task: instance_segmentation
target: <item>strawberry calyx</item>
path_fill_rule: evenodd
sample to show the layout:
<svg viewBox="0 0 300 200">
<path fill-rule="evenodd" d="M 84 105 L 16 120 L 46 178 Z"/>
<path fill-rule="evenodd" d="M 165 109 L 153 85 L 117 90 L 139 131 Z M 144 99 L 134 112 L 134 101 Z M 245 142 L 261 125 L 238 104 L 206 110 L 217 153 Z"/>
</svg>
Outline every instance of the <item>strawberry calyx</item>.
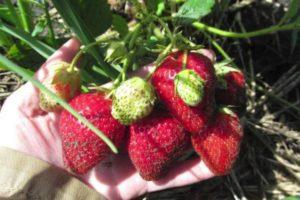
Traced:
<svg viewBox="0 0 300 200">
<path fill-rule="evenodd" d="M 192 70 L 186 69 L 180 72 L 176 75 L 174 80 L 175 90 L 176 92 L 185 103 L 190 106 L 197 106 L 202 100 L 204 95 L 204 91 L 205 81 L 196 73 Z"/>
<path fill-rule="evenodd" d="M 224 76 L 231 72 L 237 72 L 241 73 L 241 71 L 237 68 L 233 66 L 232 61 L 233 60 L 225 60 L 218 63 L 214 64 L 214 66 L 217 78 L 217 88 L 223 89 L 227 89 L 227 83 L 225 79 L 224 81 Z"/>
<path fill-rule="evenodd" d="M 234 67 L 231 60 L 226 60 L 215 64 L 214 66 L 216 74 L 218 77 L 222 77 L 230 72 L 241 72 L 238 68 Z"/>
</svg>

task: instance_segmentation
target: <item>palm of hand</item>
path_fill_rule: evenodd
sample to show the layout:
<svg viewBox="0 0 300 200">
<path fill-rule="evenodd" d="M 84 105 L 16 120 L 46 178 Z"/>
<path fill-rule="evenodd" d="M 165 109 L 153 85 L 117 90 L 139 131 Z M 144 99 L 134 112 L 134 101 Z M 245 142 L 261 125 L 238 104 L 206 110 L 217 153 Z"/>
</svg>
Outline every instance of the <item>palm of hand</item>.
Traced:
<svg viewBox="0 0 300 200">
<path fill-rule="evenodd" d="M 40 110 L 39 105 L 38 91 L 31 83 L 27 83 L 14 93 L 5 101 L 0 114 L 0 127 L 4 130 L 0 137 L 0 146 L 11 148 L 48 162 L 61 168 L 65 169 L 63 161 L 60 136 L 58 130 L 59 112 L 47 113 Z M 210 178 L 214 176 L 200 159 L 190 160 L 178 165 L 170 170 L 166 177 L 156 182 L 148 182 L 142 179 L 130 161 L 126 153 L 120 153 L 119 155 L 113 156 L 106 161 L 93 168 L 88 174 L 78 177 L 109 199 L 130 199 L 141 195 L 148 192 L 186 185 L 194 183 Z M 70 62 L 80 47 L 79 41 L 72 39 L 63 46 L 52 56 L 48 60 L 36 74 L 36 78 L 41 81 L 47 76 L 47 69 L 51 63 L 58 61 L 63 61 Z"/>
</svg>

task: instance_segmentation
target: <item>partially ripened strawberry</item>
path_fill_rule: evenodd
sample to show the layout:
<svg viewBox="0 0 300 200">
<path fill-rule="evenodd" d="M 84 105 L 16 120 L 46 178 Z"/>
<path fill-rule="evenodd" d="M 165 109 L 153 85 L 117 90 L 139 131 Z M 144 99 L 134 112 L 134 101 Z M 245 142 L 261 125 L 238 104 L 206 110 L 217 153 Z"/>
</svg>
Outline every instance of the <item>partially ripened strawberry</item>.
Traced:
<svg viewBox="0 0 300 200">
<path fill-rule="evenodd" d="M 80 78 L 79 71 L 75 66 L 72 70 L 70 67 L 70 64 L 65 62 L 59 62 L 50 66 L 49 71 L 47 77 L 42 83 L 50 90 L 65 101 L 68 101 L 80 92 Z M 61 108 L 59 104 L 52 98 L 45 93 L 44 92 L 40 92 L 39 99 L 39 104 L 41 109 L 45 111 L 49 112 L 57 110 Z"/>
<path fill-rule="evenodd" d="M 217 175 L 222 175 L 227 174 L 232 167 L 239 154 L 240 145 L 243 135 L 243 130 L 238 117 L 233 112 L 226 108 L 224 108 L 217 114 L 214 123 L 202 133 L 194 135 L 192 135 L 192 143 L 195 150 L 201 157 L 201 158 L 213 173 Z"/>
<path fill-rule="evenodd" d="M 225 64 L 220 63 L 215 65 L 216 73 L 217 73 L 218 81 L 216 92 L 216 100 L 217 104 L 230 105 L 231 105 L 234 110 L 237 111 L 240 116 L 245 112 L 246 106 L 246 98 L 245 79 L 244 74 L 239 69 L 228 66 L 229 64 L 230 63 Z"/>
<path fill-rule="evenodd" d="M 59 126 L 60 132 L 62 139 L 62 145 L 66 163 L 70 168 L 73 171 L 80 174 L 85 173 L 112 152 L 107 145 L 94 133 L 81 123 L 68 112 L 64 110 L 61 115 Z M 107 99 L 100 93 L 86 93 L 78 96 L 71 100 L 70 104 L 73 108 L 87 119 L 96 127 L 100 130 L 119 148 L 125 134 L 125 127 L 112 117 L 111 112 L 111 100 Z"/>
<path fill-rule="evenodd" d="M 114 93 L 113 103 L 112 108 L 112 116 L 123 124 L 125 125 L 129 125 L 134 122 L 147 116 L 150 114 L 155 104 L 156 98 L 154 89 L 151 84 L 150 84 L 141 78 L 137 77 L 134 77 L 129 79 L 124 82 L 118 87 Z"/>
<path fill-rule="evenodd" d="M 185 103 L 181 97 L 177 94 L 175 86 L 174 80 L 177 74 L 183 70 L 184 60 L 183 52 L 171 53 L 158 68 L 155 72 L 152 77 L 152 83 L 156 91 L 158 96 L 172 115 L 181 122 L 185 129 L 191 133 L 195 134 L 200 132 L 204 130 L 208 125 L 214 109 L 214 100 L 215 84 L 216 80 L 215 73 L 213 66 L 210 60 L 206 57 L 200 54 L 192 52 L 188 53 L 186 61 L 186 69 L 192 70 L 203 80 L 204 84 L 203 91 L 203 95 L 200 102 L 195 106 L 190 106 Z"/>
<path fill-rule="evenodd" d="M 173 162 L 181 156 L 190 143 L 190 138 L 180 123 L 174 118 L 164 111 L 159 111 L 155 110 L 151 115 L 130 126 L 130 133 L 127 146 L 129 155 L 132 162 L 142 177 L 146 180 L 156 180 L 162 177 Z"/>
</svg>

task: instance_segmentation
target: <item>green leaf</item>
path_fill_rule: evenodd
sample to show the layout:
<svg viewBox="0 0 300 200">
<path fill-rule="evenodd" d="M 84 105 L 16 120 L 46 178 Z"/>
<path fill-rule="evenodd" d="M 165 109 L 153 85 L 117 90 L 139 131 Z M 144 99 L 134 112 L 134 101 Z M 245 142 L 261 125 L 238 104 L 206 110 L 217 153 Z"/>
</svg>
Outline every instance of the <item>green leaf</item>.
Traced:
<svg viewBox="0 0 300 200">
<path fill-rule="evenodd" d="M 55 50 L 49 46 L 42 42 L 32 37 L 31 36 L 30 34 L 25 32 L 21 30 L 16 29 L 10 26 L 6 25 L 0 21 L 0 30 L 21 40 L 25 42 L 26 43 L 38 53 L 44 57 L 47 58 L 54 53 Z"/>
<path fill-rule="evenodd" d="M 127 22 L 122 16 L 114 14 L 113 17 L 112 23 L 113 29 L 117 31 L 120 35 L 121 37 L 125 36 L 128 32 L 128 27 Z"/>
<path fill-rule="evenodd" d="M 213 5 L 214 7 L 215 1 L 216 0 L 187 0 L 180 8 L 175 17 L 179 23 L 188 24 L 198 20 L 207 15 L 211 12 Z"/>
<path fill-rule="evenodd" d="M 118 151 L 114 144 L 112 142 L 104 133 L 99 130 L 90 122 L 76 111 L 66 102 L 51 91 L 37 80 L 29 73 L 24 69 L 18 66 L 14 63 L 7 59 L 7 58 L 0 54 L 0 67 L 3 67 L 7 69 L 16 73 L 26 80 L 30 81 L 33 85 L 48 95 L 52 98 L 66 110 L 76 118 L 80 122 L 87 126 L 87 127 L 102 139 L 110 148 L 114 153 L 117 153 Z"/>
<path fill-rule="evenodd" d="M 19 9 L 21 19 L 23 27 L 23 29 L 27 32 L 31 32 L 32 28 L 32 22 L 31 15 L 32 11 L 30 7 L 30 3 L 24 0 L 17 0 L 17 4 Z"/>
<path fill-rule="evenodd" d="M 112 13 L 110 9 L 109 5 L 106 0 L 73 0 L 72 2 L 75 10 L 79 15 L 82 20 L 86 23 L 88 29 L 92 35 L 92 37 L 96 37 L 103 33 L 111 26 L 112 22 Z"/>
<path fill-rule="evenodd" d="M 9 35 L 2 31 L 0 31 L 0 47 L 8 47 L 12 45 L 13 43 L 11 37 Z"/>
<path fill-rule="evenodd" d="M 6 6 L 0 5 L 0 18 L 8 22 L 13 24 L 14 23 L 14 19 L 11 15 L 8 7 Z"/>
<path fill-rule="evenodd" d="M 94 39 L 92 36 L 92 32 L 88 29 L 87 24 L 91 22 L 89 21 L 84 21 L 76 11 L 78 8 L 76 9 L 75 4 L 78 5 L 77 3 L 74 4 L 74 1 L 68 0 L 60 1 L 62 0 L 52 0 L 52 2 L 55 7 L 61 16 L 68 25 L 70 28 L 76 35 L 82 43 L 82 44 L 87 45 L 96 41 Z M 95 58 L 100 66 L 102 66 L 102 70 L 105 72 L 105 76 L 114 79 L 117 75 L 116 71 L 113 70 L 108 64 L 104 62 L 102 54 L 100 53 L 100 49 L 95 47 L 93 47 L 89 49 L 89 53 Z M 93 19 L 93 21 L 97 21 L 98 23 L 102 23 L 101 17 L 100 19 Z"/>
<path fill-rule="evenodd" d="M 31 36 L 34 37 L 38 35 L 44 31 L 47 26 L 47 22 L 46 19 L 40 19 L 36 24 L 34 27 L 33 32 L 32 30 Z"/>
<path fill-rule="evenodd" d="M 13 21 L 13 23 L 16 27 L 21 29 L 22 28 L 20 19 L 20 15 L 19 14 L 16 10 L 14 5 L 13 4 L 12 0 L 5 0 L 5 3 L 9 10 L 9 14 Z"/>
<path fill-rule="evenodd" d="M 300 196 L 290 196 L 285 198 L 283 199 L 285 200 L 300 200 Z"/>
<path fill-rule="evenodd" d="M 289 5 L 288 11 L 285 14 L 279 23 L 280 25 L 285 23 L 289 21 L 298 14 L 299 14 L 300 10 L 300 0 L 292 0 Z"/>
</svg>

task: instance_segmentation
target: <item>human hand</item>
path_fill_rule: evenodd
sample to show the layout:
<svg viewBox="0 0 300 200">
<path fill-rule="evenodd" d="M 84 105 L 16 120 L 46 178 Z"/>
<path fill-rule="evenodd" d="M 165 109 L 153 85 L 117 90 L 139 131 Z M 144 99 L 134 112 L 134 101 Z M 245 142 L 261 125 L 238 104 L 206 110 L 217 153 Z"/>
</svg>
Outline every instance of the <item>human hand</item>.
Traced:
<svg viewBox="0 0 300 200">
<path fill-rule="evenodd" d="M 39 91 L 31 83 L 27 83 L 10 96 L 5 101 L 0 114 L 0 127 L 4 130 L 0 135 L 0 146 L 7 147 L 22 152 L 50 163 L 58 167 L 65 169 L 62 154 L 61 140 L 58 130 L 59 112 L 46 113 L 39 108 Z M 197 159 L 185 161 L 171 168 L 167 176 L 157 181 L 146 181 L 142 179 L 131 163 L 126 153 L 121 153 L 117 155 L 113 155 L 105 162 L 99 164 L 87 174 L 77 177 L 109 199 L 129 199 L 137 197 L 147 192 L 151 192 L 169 188 L 182 186 L 198 182 L 213 177 L 214 175 L 199 158 Z M 50 57 L 37 73 L 35 77 L 40 81 L 44 80 L 47 75 L 49 67 L 55 62 L 60 61 L 70 62 L 80 48 L 80 43 L 75 39 L 71 39 L 66 43 Z"/>
</svg>

